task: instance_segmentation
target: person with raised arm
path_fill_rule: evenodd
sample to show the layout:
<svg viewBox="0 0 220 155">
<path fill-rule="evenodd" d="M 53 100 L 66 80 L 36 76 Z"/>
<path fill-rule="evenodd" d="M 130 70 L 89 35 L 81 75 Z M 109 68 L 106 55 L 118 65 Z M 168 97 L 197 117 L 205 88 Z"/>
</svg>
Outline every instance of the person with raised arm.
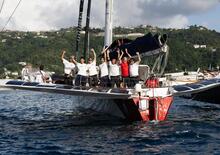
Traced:
<svg viewBox="0 0 220 155">
<path fill-rule="evenodd" d="M 70 57 L 69 61 L 64 58 L 65 56 L 66 51 L 64 49 L 62 52 L 61 58 L 64 65 L 64 83 L 69 85 L 73 85 L 73 77 L 75 66 L 74 61 L 73 63 L 74 57 L 75 56 L 70 56 Z"/>
<path fill-rule="evenodd" d="M 107 48 L 103 48 L 103 50 L 101 54 L 105 55 L 101 58 L 101 64 L 99 65 L 100 79 L 100 86 L 103 87 L 108 87 L 109 81 L 109 75 L 107 59 L 107 50 L 108 50 Z"/>
<path fill-rule="evenodd" d="M 124 53 L 122 50 L 122 53 L 119 59 L 120 64 L 121 68 L 121 73 L 123 85 L 123 87 L 130 87 L 130 83 L 129 72 L 129 64 L 128 59 L 125 55 L 124 57 Z M 127 49 L 125 49 L 126 54 L 130 56 L 130 54 L 129 54 Z"/>
<path fill-rule="evenodd" d="M 88 74 L 89 78 L 88 76 L 89 85 L 90 87 L 94 87 L 98 85 L 98 76 L 97 78 L 98 74 L 96 64 L 96 54 L 94 49 L 92 47 L 91 52 L 93 56 L 93 60 L 91 56 L 88 60 L 87 68 L 88 66 Z"/>
<path fill-rule="evenodd" d="M 77 62 L 74 58 L 73 61 L 74 63 L 77 67 L 78 71 L 77 75 L 75 79 L 75 86 L 84 86 L 82 87 L 86 86 L 88 74 L 87 72 L 88 70 L 87 64 L 85 63 L 85 59 L 86 58 L 82 57 L 80 58 L 80 62 Z"/>
<path fill-rule="evenodd" d="M 118 56 L 117 60 L 116 58 L 112 58 L 114 59 L 110 60 L 109 52 L 111 51 L 107 50 L 107 57 L 109 65 L 109 69 L 110 83 L 112 88 L 116 85 L 119 89 L 120 85 L 120 69 L 118 60 L 120 57 L 120 52 L 121 51 L 117 50 Z"/>
<path fill-rule="evenodd" d="M 139 52 L 136 52 L 138 59 L 136 62 L 135 59 L 131 57 L 131 56 L 128 52 L 128 55 L 130 58 L 129 72 L 130 76 L 130 83 L 131 87 L 133 87 L 138 83 L 139 79 L 139 65 L 141 61 L 141 58 Z"/>
</svg>

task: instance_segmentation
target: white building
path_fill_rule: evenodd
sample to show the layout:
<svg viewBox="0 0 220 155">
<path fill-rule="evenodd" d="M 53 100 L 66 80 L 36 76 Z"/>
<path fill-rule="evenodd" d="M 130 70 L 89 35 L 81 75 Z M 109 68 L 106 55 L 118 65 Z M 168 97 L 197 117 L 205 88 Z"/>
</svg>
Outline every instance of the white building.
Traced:
<svg viewBox="0 0 220 155">
<path fill-rule="evenodd" d="M 39 36 L 34 36 L 34 38 L 40 38 L 47 39 L 49 37 L 47 36 L 41 35 Z"/>
<path fill-rule="evenodd" d="M 25 62 L 20 62 L 17 64 L 24 66 L 28 63 Z"/>
<path fill-rule="evenodd" d="M 130 33 L 128 34 L 115 34 L 114 37 L 121 38 L 126 37 L 124 38 L 131 37 L 137 37 L 144 36 L 144 34 L 142 33 Z"/>
<path fill-rule="evenodd" d="M 87 32 L 83 31 L 80 31 L 80 34 L 85 34 Z"/>
<path fill-rule="evenodd" d="M 195 44 L 195 45 L 192 46 L 196 49 L 200 48 L 200 45 Z"/>
<path fill-rule="evenodd" d="M 7 40 L 8 39 L 2 39 L 2 43 L 5 43 Z"/>
<path fill-rule="evenodd" d="M 193 46 L 195 49 L 202 48 L 206 49 L 207 47 L 207 45 L 202 45 L 194 44 Z"/>
<path fill-rule="evenodd" d="M 18 76 L 20 74 L 17 72 L 12 72 L 11 75 L 14 76 Z"/>
<path fill-rule="evenodd" d="M 207 45 L 200 45 L 200 48 L 207 48 Z"/>
<path fill-rule="evenodd" d="M 216 52 L 218 50 L 216 49 L 212 49 L 212 52 Z"/>
<path fill-rule="evenodd" d="M 144 36 L 144 34 L 142 33 L 131 33 L 126 35 L 129 37 L 137 37 Z"/>
</svg>

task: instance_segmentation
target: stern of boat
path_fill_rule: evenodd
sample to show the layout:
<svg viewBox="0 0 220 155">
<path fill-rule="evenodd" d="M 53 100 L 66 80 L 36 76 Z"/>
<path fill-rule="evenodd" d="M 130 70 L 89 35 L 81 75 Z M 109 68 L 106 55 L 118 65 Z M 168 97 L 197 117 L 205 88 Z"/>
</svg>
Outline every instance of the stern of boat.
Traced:
<svg viewBox="0 0 220 155">
<path fill-rule="evenodd" d="M 173 97 L 168 87 L 166 88 L 155 88 L 143 89 L 141 93 L 137 93 L 139 94 L 134 96 L 130 99 L 126 100 L 115 100 L 116 103 L 118 107 L 121 111 L 127 120 L 132 121 L 162 121 L 166 120 L 168 113 L 173 101 Z"/>
</svg>

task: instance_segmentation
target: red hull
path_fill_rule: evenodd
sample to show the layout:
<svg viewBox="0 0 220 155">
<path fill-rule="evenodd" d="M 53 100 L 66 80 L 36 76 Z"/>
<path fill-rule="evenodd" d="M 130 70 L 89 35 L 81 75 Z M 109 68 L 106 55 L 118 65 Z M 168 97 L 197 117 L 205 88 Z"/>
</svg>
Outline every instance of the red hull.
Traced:
<svg viewBox="0 0 220 155">
<path fill-rule="evenodd" d="M 139 109 L 140 114 L 143 121 L 149 121 L 153 120 L 162 121 L 166 120 L 169 110 L 170 107 L 173 101 L 173 97 L 172 96 L 168 96 L 163 98 L 162 97 L 146 98 L 147 102 L 148 100 L 149 108 L 145 110 L 143 110 Z M 134 98 L 134 102 L 136 105 L 140 105 L 139 104 L 140 99 L 136 98 L 135 100 Z"/>
<path fill-rule="evenodd" d="M 150 97 L 140 98 L 136 98 L 129 100 L 115 100 L 119 108 L 124 115 L 127 120 L 132 121 L 151 121 L 155 120 L 158 121 L 162 121 L 166 120 L 169 110 L 170 107 L 173 101 L 173 97 L 172 96 L 169 96 L 165 97 L 156 97 L 148 98 Z M 147 105 L 146 109 L 142 109 L 140 108 L 141 100 L 145 100 L 147 104 Z"/>
</svg>

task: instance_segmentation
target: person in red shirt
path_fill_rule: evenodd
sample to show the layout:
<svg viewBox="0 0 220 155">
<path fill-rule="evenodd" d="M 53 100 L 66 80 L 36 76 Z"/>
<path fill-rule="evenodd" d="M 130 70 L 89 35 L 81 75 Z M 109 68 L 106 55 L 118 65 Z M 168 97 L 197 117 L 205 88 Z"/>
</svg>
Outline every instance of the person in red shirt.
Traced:
<svg viewBox="0 0 220 155">
<path fill-rule="evenodd" d="M 125 56 L 123 56 L 124 54 L 123 50 L 122 53 L 119 59 L 121 68 L 121 73 L 123 86 L 121 87 L 130 87 L 130 83 L 129 72 L 129 65 L 128 58 Z M 125 51 L 128 56 L 129 56 L 128 50 L 126 48 Z"/>
</svg>

